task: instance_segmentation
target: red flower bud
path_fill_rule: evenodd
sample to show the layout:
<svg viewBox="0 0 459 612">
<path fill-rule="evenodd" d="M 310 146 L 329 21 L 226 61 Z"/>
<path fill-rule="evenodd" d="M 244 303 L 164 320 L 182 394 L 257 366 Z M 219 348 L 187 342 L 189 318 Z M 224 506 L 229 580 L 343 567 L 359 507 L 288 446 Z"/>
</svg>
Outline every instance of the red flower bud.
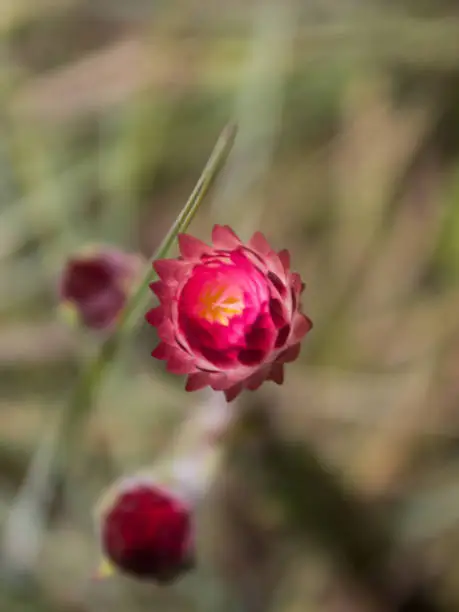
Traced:
<svg viewBox="0 0 459 612">
<path fill-rule="evenodd" d="M 122 572 L 138 579 L 148 579 L 163 583 L 171 581 L 194 565 L 193 542 L 192 508 L 186 501 L 167 489 L 157 485 L 154 481 L 144 478 L 128 478 L 123 486 L 117 488 L 110 500 L 109 507 L 104 507 L 100 520 L 100 534 L 103 551 L 110 563 Z"/>
<path fill-rule="evenodd" d="M 67 261 L 61 276 L 59 290 L 61 302 L 64 307 L 71 309 L 71 313 L 86 327 L 99 330 L 108 328 L 114 323 L 125 305 L 140 272 L 141 260 L 140 256 L 129 254 L 115 248 L 103 247 L 95 248 L 75 254 Z"/>
<path fill-rule="evenodd" d="M 160 306 L 147 312 L 146 320 L 156 328 L 161 341 L 151 355 L 166 362 L 171 373 L 188 374 L 186 389 L 192 391 L 208 386 L 215 390 L 224 391 L 229 402 L 245 388 L 255 391 L 266 379 L 282 385 L 284 374 L 284 364 L 297 358 L 300 351 L 300 342 L 312 327 L 311 320 L 302 312 L 301 297 L 304 287 L 300 275 L 291 271 L 289 251 L 275 252 L 260 232 L 256 232 L 245 245 L 228 226 L 215 225 L 212 234 L 213 247 L 189 235 L 179 235 L 180 258 L 155 261 L 154 266 L 160 280 L 150 286 L 159 299 Z"/>
</svg>

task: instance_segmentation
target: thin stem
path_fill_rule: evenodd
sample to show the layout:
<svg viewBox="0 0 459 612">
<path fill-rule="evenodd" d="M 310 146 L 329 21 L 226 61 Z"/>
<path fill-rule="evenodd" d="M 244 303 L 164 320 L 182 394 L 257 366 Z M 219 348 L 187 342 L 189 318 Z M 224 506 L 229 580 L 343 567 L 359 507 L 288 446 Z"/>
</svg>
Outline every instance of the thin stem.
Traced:
<svg viewBox="0 0 459 612">
<path fill-rule="evenodd" d="M 68 452 L 68 446 L 76 437 L 76 430 L 82 423 L 85 416 L 89 414 L 92 409 L 104 375 L 109 365 L 113 361 L 120 349 L 127 334 L 141 319 L 146 302 L 149 298 L 148 288 L 150 283 L 155 280 L 157 276 L 151 265 L 150 261 L 138 288 L 127 304 L 121 316 L 117 327 L 114 332 L 102 345 L 98 353 L 83 371 L 67 410 L 63 414 L 58 434 L 58 458 L 64 450 Z M 229 124 L 223 130 L 206 165 L 187 202 L 152 257 L 152 261 L 166 256 L 178 234 L 186 230 L 193 219 L 231 150 L 236 134 L 236 128 L 235 124 Z"/>
</svg>

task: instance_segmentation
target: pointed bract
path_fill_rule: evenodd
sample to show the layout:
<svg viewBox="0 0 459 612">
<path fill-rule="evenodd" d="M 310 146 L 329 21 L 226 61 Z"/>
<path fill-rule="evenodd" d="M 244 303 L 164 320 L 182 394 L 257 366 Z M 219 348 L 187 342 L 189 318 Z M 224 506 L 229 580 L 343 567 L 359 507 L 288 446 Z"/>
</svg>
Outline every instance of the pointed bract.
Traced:
<svg viewBox="0 0 459 612">
<path fill-rule="evenodd" d="M 206 387 L 209 383 L 209 375 L 206 373 L 200 372 L 202 373 L 189 374 L 186 385 L 186 391 L 194 391 L 202 389 Z"/>
<path fill-rule="evenodd" d="M 157 326 L 163 321 L 164 317 L 164 310 L 162 306 L 157 307 L 150 310 L 146 313 L 145 318 L 148 323 L 153 326 Z"/>
<path fill-rule="evenodd" d="M 293 319 L 292 330 L 292 336 L 295 341 L 301 340 L 308 332 L 312 328 L 312 323 L 310 319 L 303 314 L 296 312 Z"/>
<path fill-rule="evenodd" d="M 199 259 L 203 255 L 211 251 L 210 247 L 200 240 L 194 237 L 187 234 L 178 234 L 178 241 L 180 252 L 183 258 L 188 259 Z"/>
<path fill-rule="evenodd" d="M 173 292 L 171 292 L 169 288 L 166 284 L 161 281 L 155 281 L 157 282 L 150 283 L 149 287 L 153 293 L 157 296 L 160 302 L 170 301 L 173 296 Z"/>
<path fill-rule="evenodd" d="M 187 359 L 183 357 L 180 357 L 179 351 L 178 351 L 168 358 L 167 365 L 167 369 L 170 373 L 179 374 L 189 374 L 195 371 L 196 367 L 193 360 L 191 358 Z"/>
<path fill-rule="evenodd" d="M 237 248 L 242 244 L 239 238 L 229 226 L 215 225 L 212 231 L 212 240 L 213 246 L 217 249 L 229 250 Z"/>
<path fill-rule="evenodd" d="M 176 276 L 179 272 L 181 267 L 181 262 L 177 260 L 173 259 L 163 259 L 157 260 L 153 263 L 153 266 L 160 279 L 166 282 L 174 281 L 176 280 Z"/>
<path fill-rule="evenodd" d="M 283 384 L 284 380 L 284 365 L 278 362 L 276 362 L 272 364 L 269 376 L 268 378 L 274 382 L 279 385 Z"/>
<path fill-rule="evenodd" d="M 288 273 L 290 269 L 290 253 L 286 249 L 282 250 L 278 253 L 278 256 L 282 264 L 285 273 Z"/>
<path fill-rule="evenodd" d="M 169 352 L 169 347 L 166 343 L 160 342 L 152 352 L 151 355 L 155 358 L 161 360 L 165 360 L 168 358 Z"/>
<path fill-rule="evenodd" d="M 300 343 L 294 344 L 296 345 L 291 346 L 286 350 L 279 356 L 279 363 L 289 363 L 295 361 L 298 357 L 300 353 L 301 347 Z"/>
<path fill-rule="evenodd" d="M 259 254 L 263 256 L 268 255 L 272 251 L 271 247 L 265 237 L 261 232 L 258 231 L 253 234 L 247 245 Z"/>
<path fill-rule="evenodd" d="M 241 383 L 237 383 L 237 384 L 224 391 L 225 397 L 228 403 L 232 402 L 242 391 L 243 389 L 243 384 Z"/>
</svg>

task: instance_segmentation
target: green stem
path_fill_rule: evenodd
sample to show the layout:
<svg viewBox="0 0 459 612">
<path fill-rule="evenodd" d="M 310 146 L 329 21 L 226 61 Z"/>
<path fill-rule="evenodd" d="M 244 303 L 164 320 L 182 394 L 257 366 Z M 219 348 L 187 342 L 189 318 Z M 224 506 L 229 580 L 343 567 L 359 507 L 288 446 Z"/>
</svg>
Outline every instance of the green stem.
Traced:
<svg viewBox="0 0 459 612">
<path fill-rule="evenodd" d="M 149 297 L 149 284 L 157 278 L 150 261 L 138 288 L 127 304 L 121 316 L 117 327 L 111 336 L 107 338 L 94 358 L 83 370 L 79 381 L 68 406 L 62 417 L 57 437 L 58 452 L 56 458 L 59 461 L 64 453 L 68 456 L 73 442 L 77 439 L 77 434 L 86 416 L 91 412 L 104 375 L 108 367 L 112 363 L 123 344 L 125 338 L 129 332 L 141 318 L 143 313 L 147 307 Z M 152 257 L 152 261 L 163 258 L 167 255 L 178 234 L 186 230 L 197 212 L 211 186 L 227 158 L 234 142 L 237 127 L 233 124 L 229 124 L 223 130 L 199 179 L 188 200 L 182 210 Z"/>
</svg>

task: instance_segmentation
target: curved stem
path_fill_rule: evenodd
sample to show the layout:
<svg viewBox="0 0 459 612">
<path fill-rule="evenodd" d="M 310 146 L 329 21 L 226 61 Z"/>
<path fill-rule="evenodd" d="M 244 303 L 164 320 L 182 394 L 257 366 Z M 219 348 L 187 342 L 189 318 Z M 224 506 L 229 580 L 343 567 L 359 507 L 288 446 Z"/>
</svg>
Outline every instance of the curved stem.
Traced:
<svg viewBox="0 0 459 612">
<path fill-rule="evenodd" d="M 234 142 L 237 129 L 234 124 L 228 124 L 222 132 L 203 171 L 185 205 L 149 262 L 143 278 L 138 288 L 127 304 L 120 318 L 118 325 L 112 335 L 106 339 L 93 359 L 83 370 L 67 409 L 62 417 L 57 438 L 58 448 L 57 459 L 64 453 L 68 455 L 70 442 L 76 438 L 77 429 L 92 409 L 104 375 L 108 367 L 112 363 L 123 344 L 125 337 L 141 318 L 149 298 L 148 285 L 158 277 L 152 268 L 151 261 L 166 257 L 178 234 L 186 230 L 197 212 L 223 164 L 226 160 Z"/>
</svg>

